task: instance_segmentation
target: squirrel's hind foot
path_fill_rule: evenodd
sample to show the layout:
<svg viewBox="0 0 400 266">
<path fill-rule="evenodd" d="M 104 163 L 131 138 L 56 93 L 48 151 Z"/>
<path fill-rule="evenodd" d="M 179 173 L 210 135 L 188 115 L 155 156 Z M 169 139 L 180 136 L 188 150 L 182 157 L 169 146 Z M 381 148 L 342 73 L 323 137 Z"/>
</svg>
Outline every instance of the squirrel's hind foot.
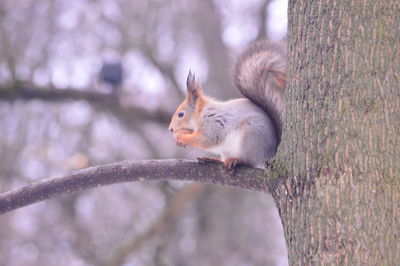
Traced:
<svg viewBox="0 0 400 266">
<path fill-rule="evenodd" d="M 242 165 L 243 163 L 240 159 L 236 158 L 229 158 L 224 161 L 224 166 L 227 170 L 232 171 L 238 166 Z"/>
<path fill-rule="evenodd" d="M 200 157 L 198 158 L 197 159 L 198 163 L 203 164 L 212 163 L 216 163 L 218 164 L 223 163 L 224 168 L 230 172 L 233 172 L 235 169 L 237 167 L 244 164 L 240 159 L 236 158 L 229 158 L 224 161 L 219 160 L 214 158 L 204 157 Z"/>
</svg>

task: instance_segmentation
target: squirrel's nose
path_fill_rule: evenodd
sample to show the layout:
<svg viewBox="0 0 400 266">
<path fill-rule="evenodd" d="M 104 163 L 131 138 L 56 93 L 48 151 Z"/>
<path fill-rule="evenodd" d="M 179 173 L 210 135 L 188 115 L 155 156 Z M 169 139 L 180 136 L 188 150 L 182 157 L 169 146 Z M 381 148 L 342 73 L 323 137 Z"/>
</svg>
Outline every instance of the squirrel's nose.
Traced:
<svg viewBox="0 0 400 266">
<path fill-rule="evenodd" d="M 169 129 L 172 133 L 173 132 L 173 128 L 171 127 L 169 127 Z"/>
</svg>

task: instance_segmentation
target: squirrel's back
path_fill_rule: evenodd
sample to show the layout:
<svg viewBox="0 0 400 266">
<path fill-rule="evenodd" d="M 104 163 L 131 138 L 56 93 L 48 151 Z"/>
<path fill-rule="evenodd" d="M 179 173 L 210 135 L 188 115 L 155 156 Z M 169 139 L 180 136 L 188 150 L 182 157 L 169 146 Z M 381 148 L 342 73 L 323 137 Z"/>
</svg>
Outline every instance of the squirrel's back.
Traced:
<svg viewBox="0 0 400 266">
<path fill-rule="evenodd" d="M 248 48 L 238 57 L 234 70 L 234 81 L 239 90 L 244 96 L 252 101 L 266 111 L 272 120 L 275 128 L 279 143 L 282 132 L 285 106 L 284 105 L 284 92 L 286 84 L 285 67 L 286 52 L 284 43 L 273 43 L 266 41 L 260 41 L 255 43 Z"/>
</svg>

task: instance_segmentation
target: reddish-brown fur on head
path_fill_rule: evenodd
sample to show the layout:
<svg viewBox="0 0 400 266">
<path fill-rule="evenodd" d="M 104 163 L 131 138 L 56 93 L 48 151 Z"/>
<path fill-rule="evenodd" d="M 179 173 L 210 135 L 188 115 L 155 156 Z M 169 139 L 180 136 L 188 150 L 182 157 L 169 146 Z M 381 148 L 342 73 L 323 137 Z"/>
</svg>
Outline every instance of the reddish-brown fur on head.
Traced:
<svg viewBox="0 0 400 266">
<path fill-rule="evenodd" d="M 175 132 L 183 129 L 192 131 L 195 130 L 196 120 L 197 115 L 201 112 L 205 103 L 205 97 L 201 85 L 196 81 L 195 76 L 190 70 L 187 79 L 187 94 L 185 99 L 178 107 L 171 120 L 169 127 L 169 131 Z"/>
</svg>

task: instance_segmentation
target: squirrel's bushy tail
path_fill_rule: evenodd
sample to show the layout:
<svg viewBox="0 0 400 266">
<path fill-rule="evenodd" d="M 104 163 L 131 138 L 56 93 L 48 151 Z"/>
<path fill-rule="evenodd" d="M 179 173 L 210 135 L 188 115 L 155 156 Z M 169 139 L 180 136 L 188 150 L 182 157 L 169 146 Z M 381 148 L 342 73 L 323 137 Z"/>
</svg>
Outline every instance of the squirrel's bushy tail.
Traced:
<svg viewBox="0 0 400 266">
<path fill-rule="evenodd" d="M 260 41 L 253 44 L 240 55 L 235 65 L 234 72 L 234 83 L 242 94 L 266 111 L 272 120 L 277 134 L 279 144 L 283 128 L 283 122 L 285 109 L 284 102 L 284 94 L 286 83 L 285 67 L 286 53 L 286 45 L 283 43 L 273 43 L 266 41 Z"/>
</svg>

